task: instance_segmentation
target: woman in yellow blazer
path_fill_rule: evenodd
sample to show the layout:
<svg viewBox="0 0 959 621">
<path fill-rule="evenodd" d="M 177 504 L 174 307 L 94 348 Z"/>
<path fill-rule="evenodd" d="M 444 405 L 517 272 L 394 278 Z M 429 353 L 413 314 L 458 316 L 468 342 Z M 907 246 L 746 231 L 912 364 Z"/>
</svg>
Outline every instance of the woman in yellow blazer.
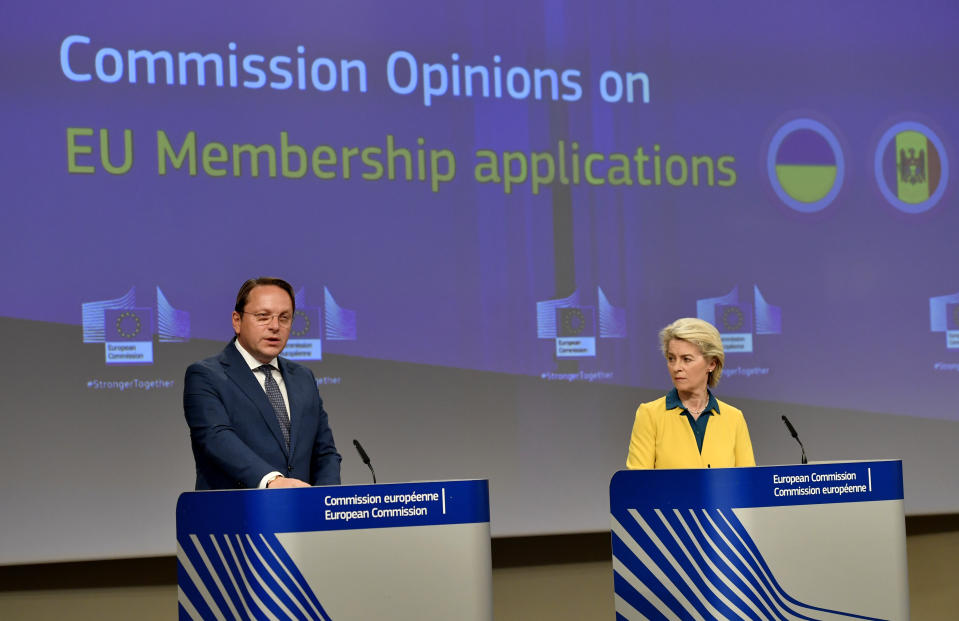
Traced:
<svg viewBox="0 0 959 621">
<path fill-rule="evenodd" d="M 709 389 L 718 385 L 724 362 L 724 352 L 719 331 L 706 321 L 694 318 L 681 318 L 665 327 L 659 335 L 674 389 L 662 398 L 639 406 L 632 431 L 626 464 L 629 469 L 755 466 L 751 442 L 745 420 L 741 411 L 715 398 Z"/>
</svg>

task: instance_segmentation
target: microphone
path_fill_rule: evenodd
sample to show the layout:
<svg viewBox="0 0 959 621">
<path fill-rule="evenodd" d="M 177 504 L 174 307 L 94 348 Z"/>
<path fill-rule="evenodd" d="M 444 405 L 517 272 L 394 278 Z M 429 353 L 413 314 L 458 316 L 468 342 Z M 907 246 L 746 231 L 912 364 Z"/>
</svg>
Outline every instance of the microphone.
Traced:
<svg viewBox="0 0 959 621">
<path fill-rule="evenodd" d="M 357 439 L 353 439 L 353 443 L 363 463 L 367 465 L 371 472 L 374 485 L 377 481 L 376 480 L 375 472 L 371 464 L 370 458 Z"/>
<path fill-rule="evenodd" d="M 783 421 L 791 435 L 799 444 L 801 448 L 802 452 L 801 463 L 805 465 L 808 463 L 803 444 L 799 438 L 797 431 L 785 415 L 781 415 L 782 421 Z"/>
</svg>

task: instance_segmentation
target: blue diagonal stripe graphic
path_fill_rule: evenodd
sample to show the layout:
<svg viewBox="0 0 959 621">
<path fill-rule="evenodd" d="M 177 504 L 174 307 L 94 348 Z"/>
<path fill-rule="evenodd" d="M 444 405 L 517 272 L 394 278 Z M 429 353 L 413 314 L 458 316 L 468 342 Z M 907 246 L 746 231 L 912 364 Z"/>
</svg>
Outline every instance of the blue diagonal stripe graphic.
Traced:
<svg viewBox="0 0 959 621">
<path fill-rule="evenodd" d="M 759 621 L 813 621 L 851 619 L 883 621 L 877 618 L 819 607 L 799 601 L 788 595 L 778 582 L 743 525 L 730 509 L 643 510 L 630 509 L 616 512 L 611 516 L 615 591 L 617 599 L 617 618 L 661 619 L 743 619 Z"/>
</svg>

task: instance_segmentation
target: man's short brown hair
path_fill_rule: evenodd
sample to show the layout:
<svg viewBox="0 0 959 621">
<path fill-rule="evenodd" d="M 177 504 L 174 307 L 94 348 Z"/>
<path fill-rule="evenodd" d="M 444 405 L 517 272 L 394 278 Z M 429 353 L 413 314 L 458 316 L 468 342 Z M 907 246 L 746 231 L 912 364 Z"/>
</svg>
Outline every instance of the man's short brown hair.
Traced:
<svg viewBox="0 0 959 621">
<path fill-rule="evenodd" d="M 238 292 L 234 309 L 238 313 L 243 313 L 248 301 L 250 292 L 257 286 L 265 286 L 270 285 L 279 287 L 285 291 L 289 296 L 295 312 L 295 300 L 293 288 L 288 282 L 280 278 L 266 277 L 259 277 L 250 279 L 244 282 Z"/>
</svg>

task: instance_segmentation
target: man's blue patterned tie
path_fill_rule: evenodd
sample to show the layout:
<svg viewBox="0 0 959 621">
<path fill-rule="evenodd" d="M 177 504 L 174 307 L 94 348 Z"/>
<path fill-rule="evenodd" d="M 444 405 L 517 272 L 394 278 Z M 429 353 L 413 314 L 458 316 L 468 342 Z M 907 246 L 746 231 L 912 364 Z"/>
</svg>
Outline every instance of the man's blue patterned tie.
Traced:
<svg viewBox="0 0 959 621">
<path fill-rule="evenodd" d="M 271 372 L 274 368 L 270 365 L 263 365 L 257 368 L 265 374 L 265 390 L 269 400 L 273 408 L 288 449 L 290 445 L 290 421 L 283 398 L 282 394 L 276 381 L 273 377 Z"/>
</svg>

